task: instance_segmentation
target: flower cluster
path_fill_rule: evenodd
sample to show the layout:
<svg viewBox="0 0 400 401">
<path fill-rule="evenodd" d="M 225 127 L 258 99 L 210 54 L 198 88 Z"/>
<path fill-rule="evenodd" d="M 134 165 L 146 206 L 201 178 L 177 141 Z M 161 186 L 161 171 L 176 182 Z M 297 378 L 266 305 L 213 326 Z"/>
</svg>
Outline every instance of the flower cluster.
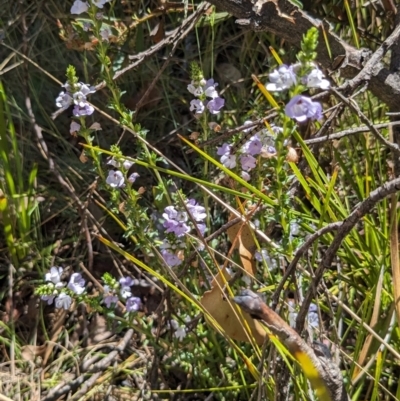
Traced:
<svg viewBox="0 0 400 401">
<path fill-rule="evenodd" d="M 202 80 L 196 81 L 192 80 L 187 88 L 190 93 L 194 95 L 197 99 L 191 100 L 190 105 L 190 111 L 194 111 L 196 115 L 202 114 L 205 110 L 206 107 L 211 114 L 218 114 L 225 103 L 225 100 L 218 95 L 216 88 L 218 84 L 214 82 L 214 79 L 210 79 L 206 81 L 205 79 L 200 79 Z"/>
<path fill-rule="evenodd" d="M 276 270 L 278 267 L 278 263 L 276 259 L 271 257 L 267 249 L 263 248 L 259 250 L 261 251 L 256 251 L 254 255 L 254 257 L 257 261 L 261 262 L 265 262 L 268 267 L 270 271 Z"/>
<path fill-rule="evenodd" d="M 61 308 L 68 310 L 72 303 L 72 299 L 73 295 L 81 295 L 85 290 L 85 282 L 80 273 L 73 273 L 67 285 L 61 279 L 63 272 L 63 267 L 51 267 L 50 271 L 45 276 L 46 284 L 38 288 L 37 293 L 41 294 L 40 298 L 45 301 L 50 305 L 54 302 L 56 308 Z"/>
<path fill-rule="evenodd" d="M 87 1 L 75 0 L 70 10 L 71 14 L 75 14 L 78 15 L 82 13 L 87 12 L 89 8 L 89 4 Z M 100 9 L 103 8 L 104 4 L 109 2 L 111 0 L 91 0 L 92 4 Z"/>
<path fill-rule="evenodd" d="M 307 315 L 307 320 L 308 324 L 311 329 L 315 329 L 319 327 L 319 321 L 318 308 L 316 304 L 312 303 L 311 302 L 309 309 L 309 311 Z M 295 327 L 298 314 L 295 308 L 295 304 L 294 300 L 290 300 L 288 301 L 289 319 L 289 324 L 291 327 Z"/>
<path fill-rule="evenodd" d="M 103 301 L 108 308 L 116 304 L 119 300 L 119 296 L 126 300 L 126 308 L 127 312 L 135 312 L 139 310 L 141 306 L 141 298 L 132 296 L 131 288 L 134 283 L 133 279 L 130 277 L 121 277 L 117 283 L 115 279 L 107 280 L 108 284 L 103 287 L 104 291 L 103 296 Z"/>
<path fill-rule="evenodd" d="M 62 109 L 67 109 L 69 106 L 74 105 L 73 114 L 76 117 L 88 116 L 94 113 L 94 107 L 90 105 L 87 100 L 87 95 L 95 92 L 94 88 L 90 87 L 86 84 L 82 83 L 76 83 L 72 85 L 68 82 L 63 85 L 65 91 L 60 92 L 59 96 L 56 99 L 56 106 Z"/>
<path fill-rule="evenodd" d="M 185 247 L 184 243 L 181 239 L 184 235 L 190 232 L 192 228 L 192 221 L 196 221 L 196 228 L 201 235 L 203 236 L 207 227 L 203 222 L 207 215 L 204 207 L 197 204 L 197 202 L 193 199 L 185 201 L 186 210 L 185 208 L 180 209 L 173 206 L 167 206 L 164 210 L 163 216 L 164 220 L 163 226 L 166 234 L 173 234 L 166 237 L 160 247 L 162 256 L 169 267 L 174 267 L 180 265 L 182 262 L 180 255 Z"/>
<path fill-rule="evenodd" d="M 275 70 L 271 72 L 269 76 L 270 82 L 266 85 L 266 89 L 270 91 L 276 91 L 278 92 L 290 89 L 293 86 L 301 83 L 307 87 L 310 88 L 328 89 L 330 85 L 329 81 L 325 78 L 321 70 L 313 63 L 303 68 L 301 64 L 297 63 L 291 66 L 281 65 Z M 312 101 L 309 97 L 300 95 L 295 95 L 285 107 L 285 112 L 287 116 L 294 119 L 299 122 L 304 122 L 308 119 L 314 120 L 318 120 L 322 118 L 322 107 L 320 103 Z M 304 75 L 300 75 L 302 70 L 310 71 Z"/>
<path fill-rule="evenodd" d="M 248 181 L 250 178 L 249 172 L 256 167 L 256 156 L 260 155 L 267 158 L 276 155 L 276 150 L 274 146 L 274 136 L 267 129 L 263 129 L 249 138 L 240 149 L 239 161 L 242 169 L 241 175 L 244 180 Z M 231 169 L 237 166 L 237 156 L 233 152 L 233 146 L 225 142 L 222 146 L 217 148 L 217 155 L 221 156 L 219 161 L 226 167 Z M 274 126 L 270 126 L 273 134 L 280 132 L 282 128 Z M 252 123 L 249 121 L 244 123 L 247 124 Z"/>
<path fill-rule="evenodd" d="M 106 183 L 113 188 L 121 188 L 125 187 L 125 175 L 122 171 L 117 169 L 116 170 L 112 169 L 114 170 L 110 170 L 106 179 Z M 116 168 L 123 168 L 123 170 L 128 171 L 133 164 L 133 162 L 125 159 L 120 162 L 112 158 L 106 163 Z M 127 179 L 129 183 L 133 184 L 140 175 L 134 171 Z"/>
</svg>

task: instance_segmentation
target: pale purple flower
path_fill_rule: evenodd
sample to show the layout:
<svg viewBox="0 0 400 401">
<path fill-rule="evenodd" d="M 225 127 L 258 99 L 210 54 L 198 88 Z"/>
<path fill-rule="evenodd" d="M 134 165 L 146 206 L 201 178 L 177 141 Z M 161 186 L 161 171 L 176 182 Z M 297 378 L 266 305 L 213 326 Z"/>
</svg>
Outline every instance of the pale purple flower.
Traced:
<svg viewBox="0 0 400 401">
<path fill-rule="evenodd" d="M 48 305 L 51 305 L 53 303 L 55 296 L 53 295 L 42 295 L 41 298 L 41 300 L 46 301 Z"/>
<path fill-rule="evenodd" d="M 117 304 L 118 300 L 118 297 L 116 295 L 108 294 L 110 295 L 106 295 L 103 299 L 104 302 L 107 307 L 110 308 L 113 303 L 113 305 Z"/>
<path fill-rule="evenodd" d="M 121 290 L 120 291 L 121 295 L 123 298 L 127 298 L 131 296 L 132 295 L 130 287 L 132 286 L 134 282 L 132 278 L 128 276 L 127 277 L 123 277 L 119 279 L 119 282 L 121 286 Z"/>
<path fill-rule="evenodd" d="M 300 95 L 296 95 L 296 96 L 292 98 L 286 106 L 285 111 L 286 115 L 297 120 L 299 122 L 304 122 L 309 118 L 313 120 L 317 120 L 322 118 L 322 108 L 321 104 L 317 102 L 313 102 L 310 98 Z"/>
<path fill-rule="evenodd" d="M 196 226 L 202 236 L 204 236 L 206 229 L 206 225 L 203 223 L 197 223 Z"/>
<path fill-rule="evenodd" d="M 122 172 L 118 170 L 110 170 L 108 176 L 105 182 L 113 188 L 120 188 L 124 186 L 125 185 L 124 181 L 125 182 L 124 176 Z"/>
<path fill-rule="evenodd" d="M 113 291 L 112 292 L 110 288 L 107 284 L 103 287 L 104 291 L 103 296 L 103 301 L 106 305 L 109 309 L 110 308 L 112 304 L 116 305 L 119 299 L 118 298 Z"/>
<path fill-rule="evenodd" d="M 166 263 L 169 267 L 173 267 L 178 266 L 182 263 L 182 260 L 178 258 L 179 257 L 175 254 L 171 252 L 166 249 L 162 249 L 161 253 Z"/>
<path fill-rule="evenodd" d="M 132 185 L 135 182 L 138 177 L 140 177 L 140 175 L 138 173 L 134 172 L 128 177 L 127 181 L 128 180 Z"/>
<path fill-rule="evenodd" d="M 87 2 L 79 0 L 75 0 L 75 1 L 70 10 L 71 14 L 78 14 L 78 15 L 87 11 L 89 7 L 89 5 Z"/>
<path fill-rule="evenodd" d="M 127 312 L 135 312 L 139 310 L 141 306 L 141 299 L 138 297 L 131 297 L 127 299 L 126 304 L 126 308 Z"/>
<path fill-rule="evenodd" d="M 204 220 L 207 216 L 205 212 L 205 208 L 202 206 L 198 205 L 195 199 L 191 199 L 186 202 L 186 204 L 187 208 L 190 214 L 195 221 L 199 222 Z"/>
<path fill-rule="evenodd" d="M 127 276 L 125 277 L 121 277 L 119 280 L 120 285 L 124 287 L 130 287 L 134 284 L 134 280 L 131 277 Z"/>
<path fill-rule="evenodd" d="M 50 282 L 54 284 L 56 288 L 61 288 L 65 286 L 63 282 L 61 280 L 61 276 L 63 272 L 63 268 L 61 267 L 51 267 L 50 272 L 46 273 L 45 276 L 45 281 Z"/>
<path fill-rule="evenodd" d="M 282 91 L 288 89 L 292 86 L 296 84 L 296 76 L 292 68 L 287 66 L 283 64 L 269 74 L 269 78 L 271 82 L 266 85 L 266 89 L 269 91 Z"/>
<path fill-rule="evenodd" d="M 323 72 L 317 68 L 314 68 L 307 76 L 303 78 L 304 83 L 310 88 L 319 88 L 325 90 L 329 88 L 330 87 L 330 83 L 327 79 L 323 79 L 325 78 Z"/>
<path fill-rule="evenodd" d="M 80 273 L 73 273 L 71 276 L 68 284 L 67 287 L 76 294 L 78 295 L 82 294 L 85 290 L 85 281 Z"/>
<path fill-rule="evenodd" d="M 230 144 L 226 143 L 225 142 L 222 146 L 217 148 L 217 155 L 221 156 L 223 155 L 230 154 L 232 147 Z"/>
<path fill-rule="evenodd" d="M 272 157 L 272 156 L 276 155 L 277 151 L 276 151 L 275 147 L 271 146 L 265 146 L 267 147 L 263 147 L 260 153 L 261 157 L 268 158 Z"/>
<path fill-rule="evenodd" d="M 85 96 L 86 96 L 92 93 L 95 93 L 95 87 L 91 86 L 88 85 L 81 82 L 74 84 L 75 90 L 75 92 L 80 92 Z M 67 88 L 67 84 L 66 84 L 63 86 Z"/>
<path fill-rule="evenodd" d="M 178 237 L 180 237 L 189 232 L 190 232 L 190 227 L 183 222 L 178 221 L 174 220 L 169 220 L 169 219 L 165 221 L 163 225 L 166 229 L 165 233 L 173 233 Z"/>
<path fill-rule="evenodd" d="M 88 32 L 91 28 L 91 22 L 87 21 L 88 22 L 83 22 L 83 31 Z"/>
<path fill-rule="evenodd" d="M 241 165 L 242 169 L 246 171 L 250 171 L 251 169 L 255 168 L 256 164 L 256 160 L 253 156 L 249 155 L 242 155 L 240 158 Z"/>
<path fill-rule="evenodd" d="M 64 92 L 60 92 L 59 96 L 56 99 L 56 106 L 60 108 L 64 109 L 68 108 L 72 103 L 73 105 L 73 99 L 69 93 Z"/>
<path fill-rule="evenodd" d="M 164 219 L 169 220 L 175 220 L 179 222 L 186 222 L 188 219 L 187 213 L 184 211 L 179 211 L 173 206 L 169 206 L 165 207 L 163 215 L 162 215 Z"/>
<path fill-rule="evenodd" d="M 68 310 L 70 307 L 72 302 L 72 298 L 68 295 L 64 293 L 62 293 L 58 295 L 58 296 L 55 300 L 55 304 L 56 308 L 62 308 L 66 310 Z"/>
<path fill-rule="evenodd" d="M 89 103 L 85 103 L 83 107 L 76 105 L 75 106 L 73 110 L 73 115 L 76 117 L 88 116 L 92 114 L 93 114 L 94 110 L 93 105 L 92 107 Z"/>
<path fill-rule="evenodd" d="M 70 133 L 73 134 L 74 132 L 78 132 L 80 129 L 81 127 L 82 126 L 75 121 L 72 121 L 70 125 Z"/>
<path fill-rule="evenodd" d="M 232 148 L 232 146 L 226 143 L 225 142 L 222 146 L 217 148 L 217 154 L 221 156 L 220 161 L 225 167 L 230 168 L 234 168 L 236 165 L 236 156 L 230 153 Z"/>
<path fill-rule="evenodd" d="M 202 101 L 198 99 L 192 99 L 190 103 L 190 111 L 195 111 L 195 114 L 201 114 L 204 112 L 205 108 L 205 107 Z"/>
<path fill-rule="evenodd" d="M 257 133 L 256 135 L 252 136 L 242 147 L 242 151 L 253 156 L 257 155 L 261 152 L 262 146 L 263 145 Z"/>
<path fill-rule="evenodd" d="M 225 100 L 224 99 L 220 97 L 217 97 L 211 100 L 207 103 L 207 107 L 211 114 L 217 114 L 219 113 L 221 108 L 224 106 L 225 102 Z"/>
</svg>

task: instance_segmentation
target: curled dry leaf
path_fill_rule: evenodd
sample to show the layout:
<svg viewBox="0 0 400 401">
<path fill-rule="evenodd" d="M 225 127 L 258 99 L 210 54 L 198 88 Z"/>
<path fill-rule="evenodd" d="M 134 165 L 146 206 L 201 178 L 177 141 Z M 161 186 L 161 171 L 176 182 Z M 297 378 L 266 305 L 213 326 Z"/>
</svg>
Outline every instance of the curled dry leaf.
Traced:
<svg viewBox="0 0 400 401">
<path fill-rule="evenodd" d="M 46 349 L 46 345 L 37 346 L 33 345 L 26 345 L 21 348 L 21 355 L 23 360 L 28 361 L 34 361 L 36 357 L 40 357 L 43 358 L 45 354 Z"/>
<path fill-rule="evenodd" d="M 211 290 L 205 292 L 200 302 L 207 311 L 218 323 L 224 330 L 227 335 L 232 339 L 239 341 L 244 341 L 249 342 L 249 336 L 244 328 L 244 324 L 240 317 L 242 315 L 245 321 L 246 321 L 255 340 L 258 345 L 262 345 L 266 336 L 266 333 L 260 323 L 250 317 L 250 315 L 244 312 L 240 313 L 236 305 L 227 301 L 222 289 L 224 286 L 223 273 L 226 280 L 229 280 L 231 277 L 225 268 L 218 273 L 213 281 Z"/>
<path fill-rule="evenodd" d="M 227 230 L 228 237 L 233 245 L 234 249 L 238 249 L 241 262 L 245 271 L 254 278 L 256 271 L 256 266 L 254 256 L 254 254 L 257 248 L 254 239 L 252 231 L 249 225 L 243 222 L 239 222 Z M 229 219 L 229 221 L 237 217 L 232 214 Z"/>
</svg>

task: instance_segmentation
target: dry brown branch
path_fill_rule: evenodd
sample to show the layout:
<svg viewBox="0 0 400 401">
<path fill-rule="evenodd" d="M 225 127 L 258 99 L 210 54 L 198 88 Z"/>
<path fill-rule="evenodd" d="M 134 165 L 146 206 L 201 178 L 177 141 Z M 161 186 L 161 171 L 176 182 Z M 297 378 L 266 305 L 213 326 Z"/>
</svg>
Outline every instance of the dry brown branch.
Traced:
<svg viewBox="0 0 400 401">
<path fill-rule="evenodd" d="M 319 385 L 318 381 L 321 380 L 328 391 L 331 401 L 348 401 L 348 396 L 344 387 L 342 375 L 338 366 L 333 363 L 329 357 L 322 355 L 317 356 L 313 349 L 303 340 L 296 331 L 292 328 L 276 313 L 265 304 L 258 295 L 249 290 L 244 290 L 241 294 L 233 299 L 243 310 L 248 313 L 254 318 L 263 321 L 272 333 L 276 335 L 294 357 L 298 360 L 299 354 L 306 354 L 311 361 L 318 373 L 319 378 L 314 380 L 310 379 L 313 387 Z"/>
<path fill-rule="evenodd" d="M 368 49 L 357 49 L 351 46 L 334 34 L 328 23 L 311 17 L 288 0 L 260 0 L 256 1 L 246 0 L 241 1 L 233 0 L 211 0 L 210 2 L 215 5 L 221 10 L 227 11 L 237 18 L 237 23 L 248 29 L 256 31 L 265 31 L 273 33 L 278 37 L 294 45 L 299 46 L 303 35 L 312 27 L 317 27 L 321 33 L 321 27 L 324 27 L 332 54 L 331 58 L 324 40 L 320 40 L 317 50 L 319 63 L 326 69 L 332 70 L 335 65 L 339 60 L 343 59 L 339 67 L 341 77 L 352 79 L 356 77 L 353 87 L 360 82 L 368 79 L 368 87 L 374 95 L 387 104 L 394 110 L 400 110 L 400 76 L 396 70 L 391 71 L 381 60 L 386 51 L 395 43 L 399 33 L 397 29 L 378 50 L 373 56 Z"/>
</svg>

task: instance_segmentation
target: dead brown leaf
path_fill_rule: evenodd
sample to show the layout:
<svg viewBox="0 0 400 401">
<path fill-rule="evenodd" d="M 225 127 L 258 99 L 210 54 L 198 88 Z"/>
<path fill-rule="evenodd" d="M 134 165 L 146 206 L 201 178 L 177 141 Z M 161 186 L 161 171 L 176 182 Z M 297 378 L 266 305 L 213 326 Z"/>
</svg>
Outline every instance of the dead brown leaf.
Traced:
<svg viewBox="0 0 400 401">
<path fill-rule="evenodd" d="M 234 304 L 230 303 L 225 299 L 222 290 L 224 286 L 224 281 L 222 275 L 223 273 L 227 281 L 231 278 L 226 269 L 223 269 L 215 278 L 212 283 L 212 289 L 204 293 L 204 294 L 200 302 L 208 312 L 218 323 L 224 330 L 227 335 L 231 338 L 238 341 L 244 341 L 249 342 L 249 335 L 245 330 L 243 321 L 239 318 L 240 316 L 239 310 Z M 249 314 L 242 312 L 241 314 L 248 325 L 256 343 L 262 345 L 266 336 L 266 332 L 262 327 L 259 322 L 251 318 Z"/>
<path fill-rule="evenodd" d="M 241 262 L 245 271 L 253 277 L 256 272 L 256 266 L 254 258 L 254 254 L 257 248 L 254 239 L 252 231 L 248 224 L 242 222 L 238 222 L 238 223 L 230 227 L 227 231 L 228 236 L 233 245 L 234 249 L 238 249 Z M 229 219 L 229 221 L 237 217 L 232 214 Z"/>
</svg>

